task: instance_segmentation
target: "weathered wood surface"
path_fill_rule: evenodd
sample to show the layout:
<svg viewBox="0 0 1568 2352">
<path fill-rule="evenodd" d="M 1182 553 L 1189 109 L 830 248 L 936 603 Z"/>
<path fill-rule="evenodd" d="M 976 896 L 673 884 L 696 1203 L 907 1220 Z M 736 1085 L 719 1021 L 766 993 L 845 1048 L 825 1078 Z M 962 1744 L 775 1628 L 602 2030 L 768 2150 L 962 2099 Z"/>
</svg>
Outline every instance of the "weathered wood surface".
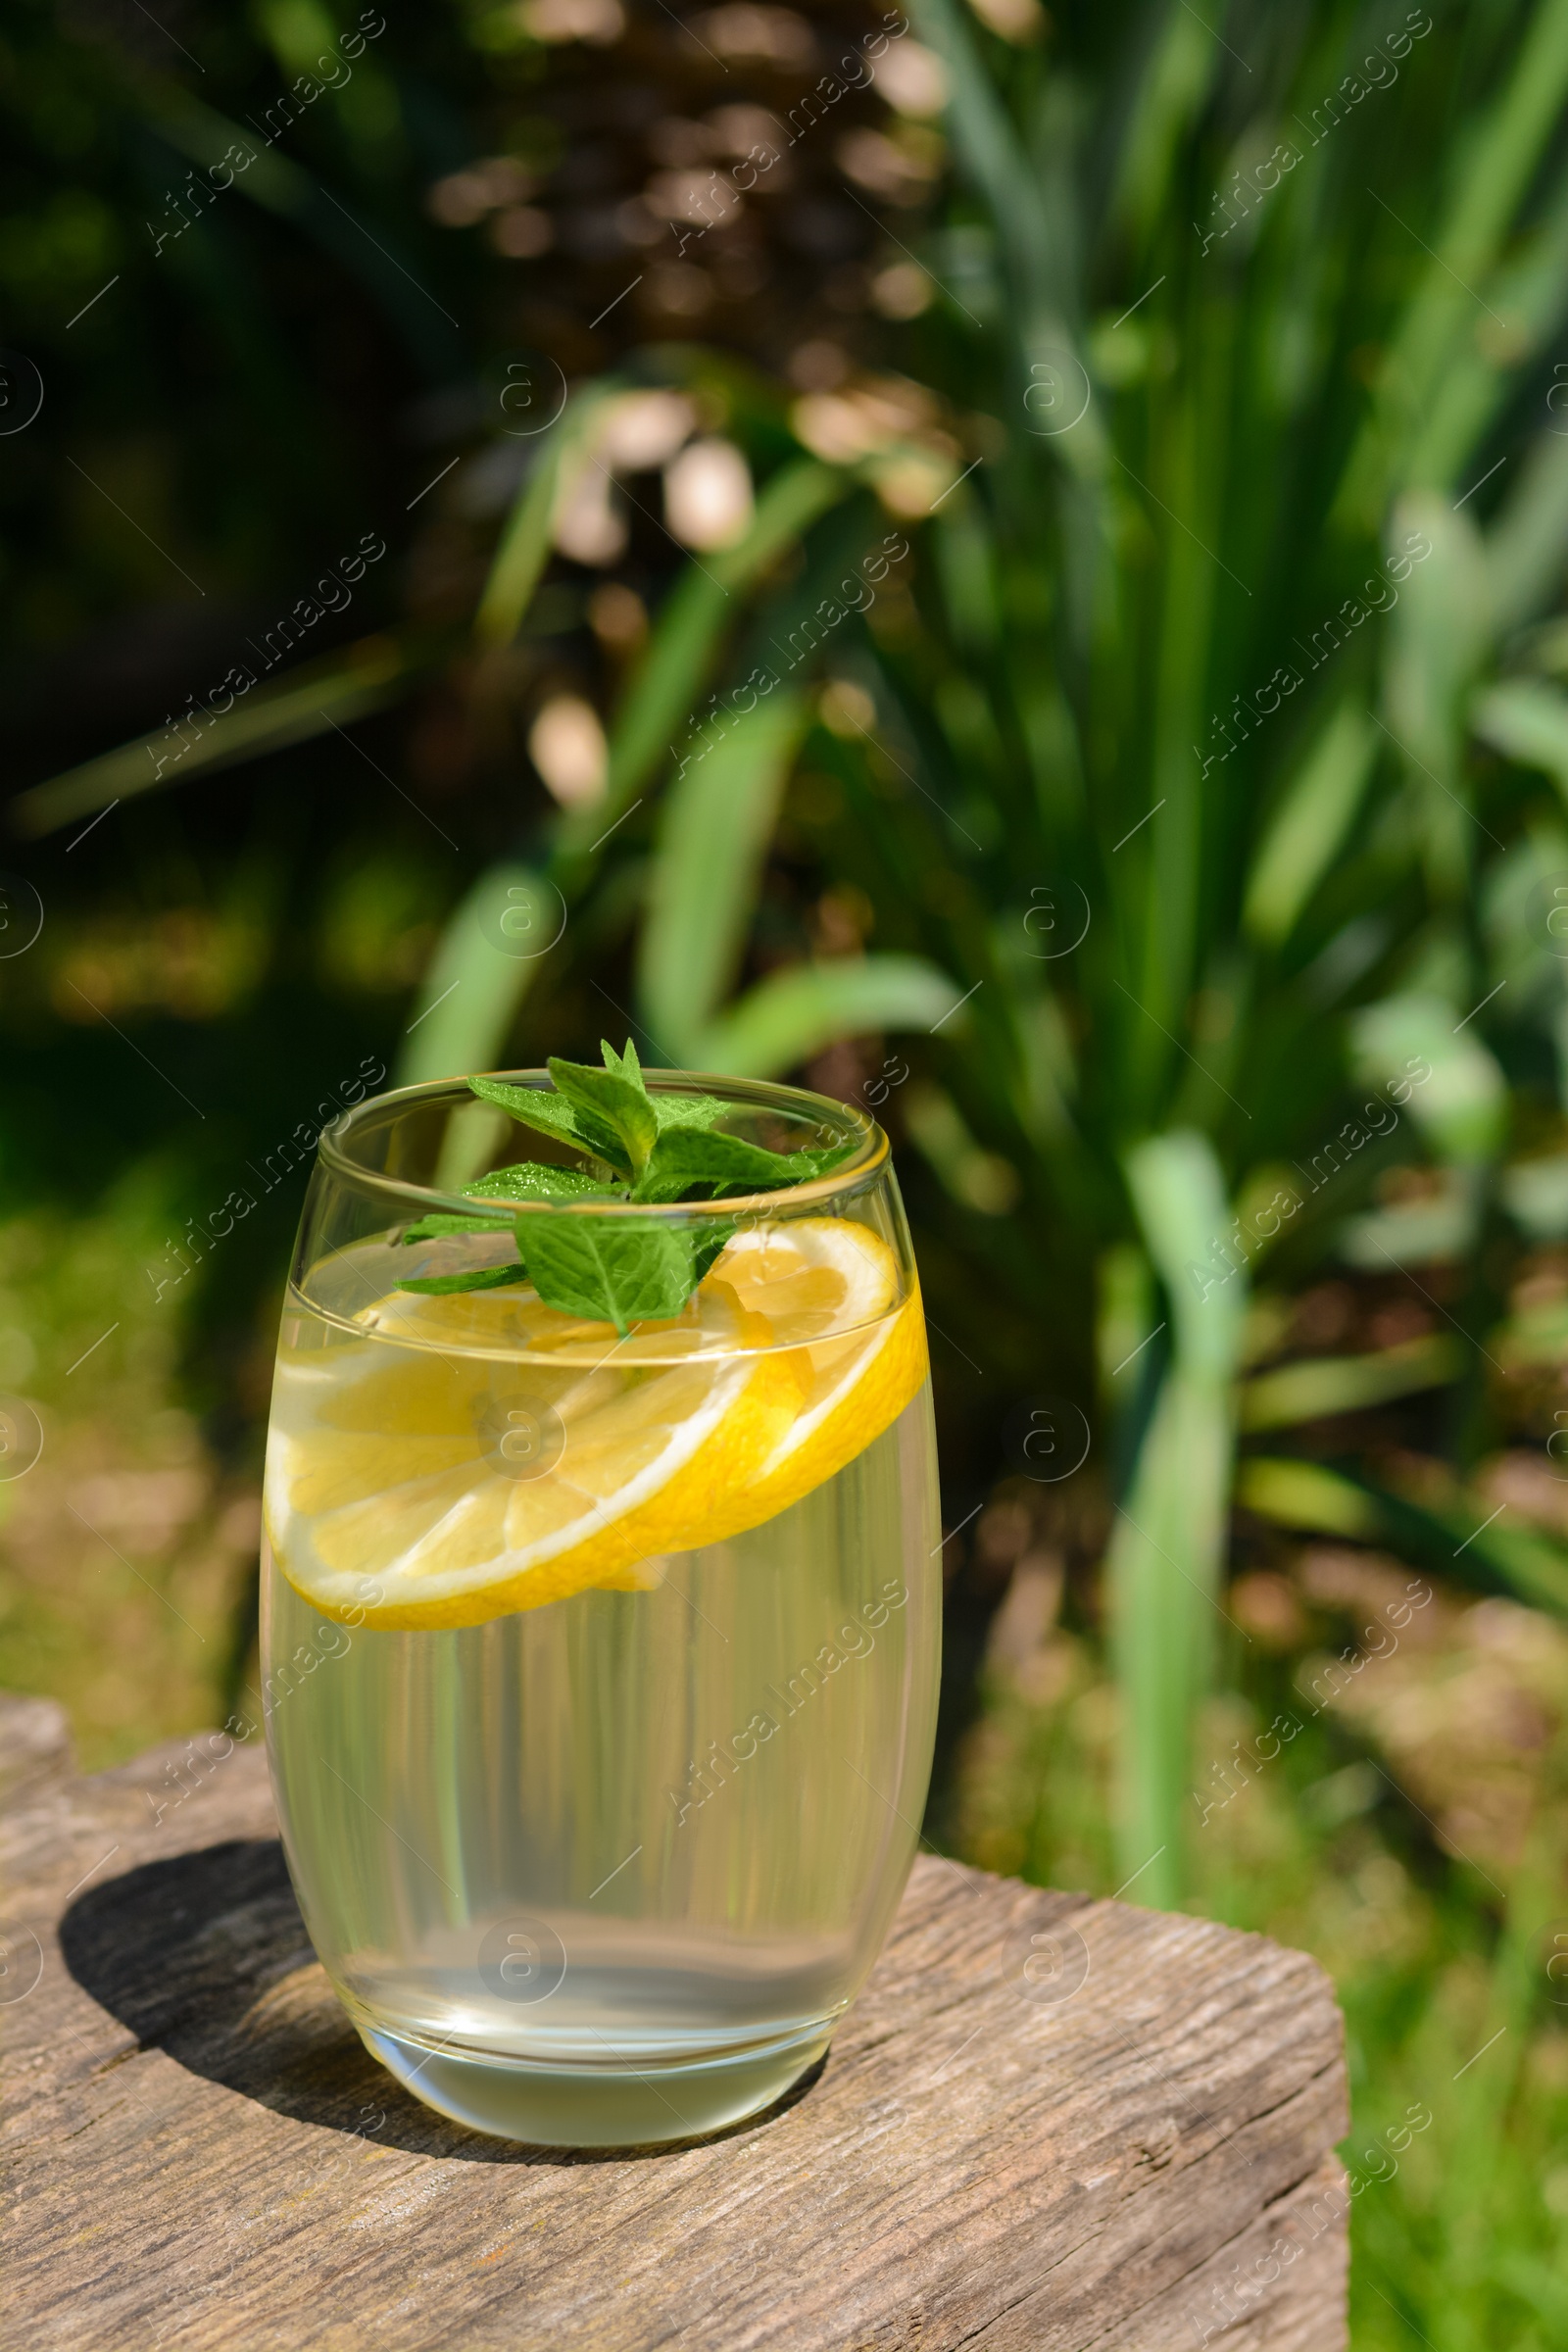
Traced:
<svg viewBox="0 0 1568 2352">
<path fill-rule="evenodd" d="M 1326 1978 L 1306 1956 L 1196 1920 L 1035 1889 L 922 1857 L 883 1957 L 817 2078 L 762 2119 L 700 2145 L 600 2156 L 516 2148 L 466 2132 L 413 2102 L 368 2056 L 338 2008 L 308 1944 L 280 1857 L 262 1754 L 242 1746 L 219 1762 L 184 1740 L 96 1779 L 74 1779 L 60 1711 L 40 1700 L 0 1702 L 0 2021 L 6 2031 L 3 2134 L 10 2197 L 0 2339 L 6 2346 L 145 2352 L 452 2347 L 466 2352 L 815 2351 L 1153 2352 L 1207 2344 L 1228 2352 L 1339 2352 L 1345 2341 L 1346 2199 L 1331 2149 L 1346 2128 L 1341 2024 Z"/>
</svg>

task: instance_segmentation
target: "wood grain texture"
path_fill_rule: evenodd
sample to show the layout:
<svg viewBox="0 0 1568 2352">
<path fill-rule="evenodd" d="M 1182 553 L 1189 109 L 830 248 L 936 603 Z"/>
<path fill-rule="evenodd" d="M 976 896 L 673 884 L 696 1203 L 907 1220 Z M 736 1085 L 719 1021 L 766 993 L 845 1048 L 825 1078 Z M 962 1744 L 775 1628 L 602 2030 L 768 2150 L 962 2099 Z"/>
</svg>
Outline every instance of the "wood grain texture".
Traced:
<svg viewBox="0 0 1568 2352">
<path fill-rule="evenodd" d="M 598 2352 L 957 2352 L 1340 2351 L 1345 2343 L 1346 2202 L 1331 2148 L 1347 2128 L 1341 2024 L 1326 1978 L 1307 1956 L 1198 1920 L 1036 1889 L 922 1856 L 878 1967 L 817 2075 L 763 2118 L 701 2144 L 601 2155 L 519 2148 L 469 2133 L 417 2105 L 372 2061 L 347 2023 L 311 1952 L 280 1856 L 263 1758 L 256 1748 L 178 1740 L 119 1771 L 73 1781 L 59 1712 L 38 1701 L 0 1701 L 6 2064 L 2 2133 L 9 2187 L 4 2345 L 134 2352 L 501 2351 Z"/>
</svg>

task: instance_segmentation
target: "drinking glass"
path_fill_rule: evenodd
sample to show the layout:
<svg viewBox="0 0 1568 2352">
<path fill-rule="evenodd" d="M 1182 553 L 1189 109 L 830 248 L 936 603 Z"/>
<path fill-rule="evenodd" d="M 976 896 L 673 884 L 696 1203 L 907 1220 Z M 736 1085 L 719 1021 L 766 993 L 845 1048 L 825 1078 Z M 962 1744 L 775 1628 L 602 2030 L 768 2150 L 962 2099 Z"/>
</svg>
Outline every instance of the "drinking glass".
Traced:
<svg viewBox="0 0 1568 2352">
<path fill-rule="evenodd" d="M 885 1136 L 863 1113 L 791 1087 L 650 1072 L 649 1089 L 718 1097 L 717 1129 L 776 1151 L 853 1145 L 833 1172 L 770 1194 L 660 1207 L 523 1205 L 518 1214 L 581 1217 L 591 1239 L 631 1215 L 688 1231 L 713 1262 L 681 1314 L 617 1330 L 545 1306 L 525 1282 L 439 1297 L 399 1290 L 400 1281 L 514 1262 L 510 1232 L 403 1238 L 432 1213 L 474 1209 L 463 1187 L 516 1154 L 516 1132 L 457 1081 L 410 1088 L 361 1103 L 320 1137 L 282 1319 L 267 1462 L 262 1655 L 269 1756 L 288 1865 L 316 1951 L 368 2047 L 418 2099 L 476 2130 L 532 2143 L 604 2146 L 682 2140 L 765 2108 L 817 2061 L 876 1957 L 912 1861 L 931 1764 L 939 1665 L 940 1544 L 933 1426 L 918 1288 Z M 566 1156 L 530 1134 L 529 1157 Z"/>
</svg>

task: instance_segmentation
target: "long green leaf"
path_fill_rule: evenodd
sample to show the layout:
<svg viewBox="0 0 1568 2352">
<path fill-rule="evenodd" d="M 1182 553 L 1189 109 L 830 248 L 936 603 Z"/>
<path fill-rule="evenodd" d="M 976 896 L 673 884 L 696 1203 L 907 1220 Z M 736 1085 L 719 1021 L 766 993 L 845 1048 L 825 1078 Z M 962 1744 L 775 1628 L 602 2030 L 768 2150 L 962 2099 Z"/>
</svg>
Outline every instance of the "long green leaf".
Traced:
<svg viewBox="0 0 1568 2352">
<path fill-rule="evenodd" d="M 1490 640 L 1486 564 L 1479 534 L 1467 514 L 1452 513 L 1446 500 L 1423 493 L 1403 497 L 1395 511 L 1391 539 L 1404 549 L 1430 546 L 1430 555 L 1413 564 L 1392 614 L 1386 693 L 1388 730 L 1402 757 L 1412 801 L 1421 813 L 1420 836 L 1429 882 L 1437 895 L 1453 900 L 1464 889 L 1483 837 L 1466 804 L 1469 791 L 1463 758 L 1470 689 Z"/>
<path fill-rule="evenodd" d="M 1536 1531 L 1502 1525 L 1501 1515 L 1483 1498 L 1458 1488 L 1417 1500 L 1311 1461 L 1256 1456 L 1243 1462 L 1237 1482 L 1238 1500 L 1259 1516 L 1291 1528 L 1395 1546 L 1402 1555 L 1446 1577 L 1463 1577 L 1490 1590 L 1511 1592 L 1531 1605 L 1568 1615 L 1568 1551 Z"/>
<path fill-rule="evenodd" d="M 1152 787 L 1154 807 L 1148 832 L 1146 875 L 1134 921 L 1143 939 L 1141 1059 L 1163 1074 L 1171 1060 L 1171 1036 L 1192 992 L 1204 880 L 1202 865 L 1207 793 L 1194 743 L 1200 733 L 1204 682 L 1209 673 L 1216 589 L 1214 468 L 1219 447 L 1209 428 L 1208 405 L 1222 396 L 1221 384 L 1196 380 L 1178 405 L 1168 433 L 1161 503 L 1175 525 L 1167 534 L 1155 698 Z M 1157 1113 L 1152 1100 L 1140 1106 L 1152 1125 Z"/>
<path fill-rule="evenodd" d="M 1236 1482 L 1237 1500 L 1259 1516 L 1282 1525 L 1372 1543 L 1383 1541 L 1389 1532 L 1387 1519 L 1376 1498 L 1364 1487 L 1324 1465 L 1306 1460 L 1253 1456 L 1241 1463 Z"/>
<path fill-rule="evenodd" d="M 1568 697 L 1559 690 L 1535 680 L 1510 678 L 1479 694 L 1470 710 L 1471 723 L 1477 736 L 1515 761 L 1544 770 L 1551 777 L 1568 805 Z"/>
<path fill-rule="evenodd" d="M 533 465 L 521 483 L 496 551 L 474 619 L 474 636 L 485 648 L 503 648 L 514 638 L 551 554 L 551 528 L 564 473 L 587 462 L 583 445 L 613 386 L 607 383 L 570 402 L 559 423 L 543 437 Z"/>
<path fill-rule="evenodd" d="M 1106 1564 L 1112 1614 L 1112 1650 L 1123 1706 L 1119 1822 L 1122 1867 L 1138 1877 L 1139 1901 L 1170 1908 L 1185 1886 L 1186 1795 L 1192 1780 L 1192 1737 L 1197 1708 L 1210 1681 L 1231 1480 L 1234 1409 L 1232 1388 L 1245 1319 L 1246 1273 L 1212 1279 L 1213 1250 L 1230 1230 L 1222 1174 L 1207 1141 L 1190 1130 L 1151 1139 L 1128 1155 L 1127 1178 L 1148 1249 L 1165 1286 L 1174 1356 L 1144 1438 L 1128 1494 L 1117 1509 Z"/>
<path fill-rule="evenodd" d="M 810 713 L 805 697 L 781 689 L 737 719 L 711 749 L 693 756 L 664 798 L 639 959 L 639 987 L 645 1026 L 674 1065 L 694 1066 L 702 1034 L 736 975 L 754 908 L 762 862 L 793 760 Z"/>
<path fill-rule="evenodd" d="M 1450 1004 L 1434 995 L 1412 992 L 1389 998 L 1357 1014 L 1350 1028 L 1356 1065 L 1369 1082 L 1398 1090 L 1395 1099 L 1406 1101 L 1409 1114 L 1442 1158 L 1464 1166 L 1491 1160 L 1502 1147 L 1507 1121 L 1507 1086 L 1496 1059 Z"/>
<path fill-rule="evenodd" d="M 1106 211 L 1106 227 L 1111 236 L 1127 236 L 1140 245 L 1169 203 L 1177 146 L 1208 95 L 1220 50 L 1219 38 L 1206 18 L 1176 0 L 1172 0 L 1163 24 L 1149 34 L 1147 52 L 1118 147 L 1116 171 Z"/>
<path fill-rule="evenodd" d="M 449 921 L 420 988 L 416 1009 L 407 1029 L 397 1074 L 402 1085 L 484 1070 L 494 1066 L 517 1009 L 551 943 L 560 896 L 531 869 L 517 862 L 502 862 L 483 873 Z"/>
<path fill-rule="evenodd" d="M 964 172 L 980 191 L 1008 254 L 1016 288 L 1043 316 L 1058 318 L 1071 295 L 1065 256 L 1054 242 L 1037 182 L 1012 121 L 979 54 L 971 20 L 949 0 L 914 0 L 914 19 L 925 39 L 942 59 L 951 84 L 946 119 Z"/>
<path fill-rule="evenodd" d="M 1259 1375 L 1245 1383 L 1240 1396 L 1240 1426 L 1246 1431 L 1284 1427 L 1330 1415 L 1357 1410 L 1457 1380 L 1464 1368 L 1463 1349 L 1449 1335 L 1432 1335 L 1356 1356 L 1307 1358 Z"/>
<path fill-rule="evenodd" d="M 776 472 L 760 496 L 748 534 L 735 549 L 691 563 L 665 602 L 611 733 L 608 791 L 603 801 L 563 822 L 559 858 L 567 864 L 591 855 L 589 845 L 634 802 L 677 749 L 677 738 L 684 738 L 724 639 L 737 616 L 745 592 L 827 508 L 856 491 L 854 475 L 803 459 Z"/>
<path fill-rule="evenodd" d="M 699 1066 L 727 1075 L 773 1077 L 790 1070 L 841 1038 L 881 1030 L 934 1030 L 946 1024 L 962 1000 L 953 982 L 927 961 L 913 957 L 880 955 L 788 968 L 758 984 L 704 1034 L 699 1047 Z"/>
<path fill-rule="evenodd" d="M 183 716 L 196 741 L 172 724 L 30 788 L 12 804 L 10 819 L 15 831 L 36 839 L 121 801 L 167 788 L 346 726 L 401 699 L 430 665 L 434 649 L 416 649 L 378 635 L 258 688 L 220 714 L 187 711 Z M 215 701 L 227 682 L 207 689 Z"/>
<path fill-rule="evenodd" d="M 1568 559 L 1568 418 L 1543 434 L 1524 455 L 1515 482 L 1503 501 L 1487 538 L 1488 599 L 1495 634 L 1500 640 L 1544 608 L 1562 579 Z"/>
<path fill-rule="evenodd" d="M 1343 703 L 1292 780 L 1259 847 L 1248 887 L 1244 918 L 1250 934 L 1271 948 L 1283 944 L 1338 856 L 1362 802 L 1380 739 L 1365 710 L 1352 700 Z"/>
</svg>

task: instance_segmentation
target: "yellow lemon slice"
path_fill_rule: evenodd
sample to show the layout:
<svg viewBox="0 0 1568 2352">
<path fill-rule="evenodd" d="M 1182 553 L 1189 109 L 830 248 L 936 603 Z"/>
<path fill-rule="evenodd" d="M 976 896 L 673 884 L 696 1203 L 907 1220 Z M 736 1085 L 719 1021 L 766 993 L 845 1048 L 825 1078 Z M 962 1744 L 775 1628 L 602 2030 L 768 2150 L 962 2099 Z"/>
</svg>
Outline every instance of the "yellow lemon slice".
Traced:
<svg viewBox="0 0 1568 2352">
<path fill-rule="evenodd" d="M 594 1585 L 648 1587 L 661 1580 L 664 1555 L 713 1540 L 708 1531 L 794 1419 L 801 1401 L 801 1369 L 792 1353 L 775 1348 L 765 1320 L 741 1308 L 731 1287 L 710 1279 L 687 1331 L 685 1355 L 624 1362 L 612 1330 L 554 1313 L 518 1291 L 534 1343 L 551 1339 L 573 1351 L 563 1363 L 456 1352 L 453 1310 L 468 1299 L 399 1297 L 368 1311 L 366 1340 L 281 1354 L 265 1493 L 270 1539 L 284 1575 L 323 1615 L 384 1628 L 459 1627 L 547 1602 Z"/>
<path fill-rule="evenodd" d="M 923 1316 L 917 1291 L 898 1304 L 899 1271 L 893 1252 L 877 1234 L 846 1219 L 819 1218 L 784 1221 L 738 1236 L 718 1261 L 716 1276 L 732 1285 L 743 1307 L 765 1313 L 776 1340 L 791 1344 L 800 1368 L 801 1407 L 755 1471 L 736 1508 L 745 1510 L 724 1533 L 759 1525 L 822 1484 L 871 1444 L 899 1415 L 923 1385 L 928 1367 Z"/>
<path fill-rule="evenodd" d="M 643 1590 L 660 1582 L 667 1554 L 701 1547 L 760 1525 L 830 1478 L 895 1420 L 926 1376 L 924 1334 L 917 1297 L 899 1303 L 898 1261 L 880 1237 L 844 1219 L 784 1220 L 736 1237 L 679 1318 L 636 1328 L 628 1338 L 543 1305 L 529 1287 L 437 1297 L 391 1293 L 353 1320 L 360 1334 L 280 1351 L 266 1484 L 266 1518 L 274 1553 L 288 1580 L 322 1613 L 354 1624 L 406 1629 L 469 1626 L 597 1586 Z"/>
</svg>

